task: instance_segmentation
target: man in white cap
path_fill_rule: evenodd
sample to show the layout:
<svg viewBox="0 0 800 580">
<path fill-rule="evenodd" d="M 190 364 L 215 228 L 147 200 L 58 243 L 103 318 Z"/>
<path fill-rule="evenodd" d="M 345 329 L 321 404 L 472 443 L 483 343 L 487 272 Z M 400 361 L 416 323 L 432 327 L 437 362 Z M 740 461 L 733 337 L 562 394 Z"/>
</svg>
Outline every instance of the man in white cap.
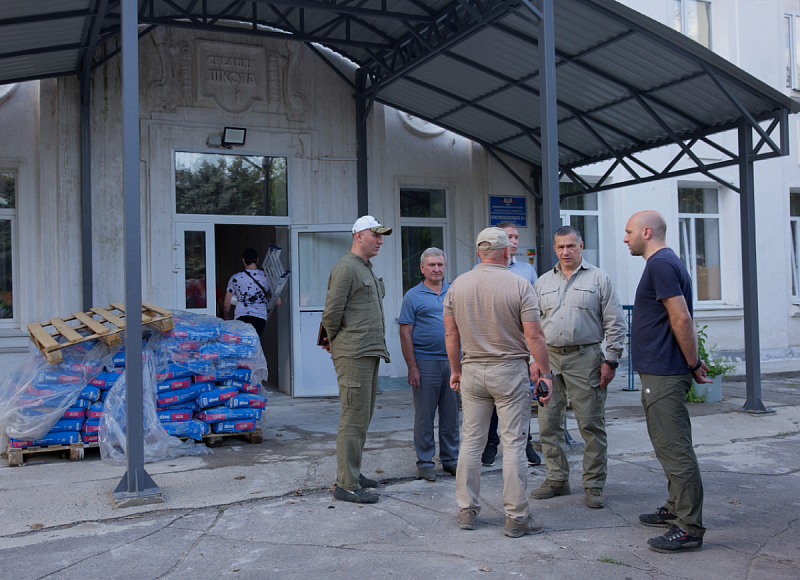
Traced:
<svg viewBox="0 0 800 580">
<path fill-rule="evenodd" d="M 352 246 L 350 251 L 337 262 L 330 275 L 322 321 L 328 340 L 323 346 L 332 356 L 337 376 L 342 409 L 337 436 L 337 478 L 334 494 L 335 499 L 358 503 L 376 503 L 380 497 L 363 489 L 377 486 L 377 482 L 363 476 L 360 471 L 364 446 L 376 399 L 378 370 L 380 359 L 390 362 L 385 340 L 385 324 L 382 303 L 385 293 L 383 280 L 374 275 L 370 259 L 377 255 L 383 242 L 383 236 L 391 234 L 393 229 L 382 226 L 374 217 L 367 215 L 359 218 L 352 227 Z"/>
<path fill-rule="evenodd" d="M 537 299 L 530 282 L 510 272 L 507 266 L 512 245 L 505 231 L 497 227 L 484 229 L 477 238 L 477 252 L 481 262 L 476 268 L 458 277 L 448 290 L 443 309 L 446 346 L 451 369 L 451 388 L 462 393 L 462 440 L 456 475 L 456 497 L 459 508 L 458 522 L 461 529 L 472 530 L 481 507 L 479 503 L 481 455 L 487 440 L 489 421 L 493 407 L 497 409 L 504 452 L 503 471 L 503 501 L 506 517 L 504 535 L 515 538 L 540 532 L 544 528 L 529 512 L 525 447 L 530 426 L 531 401 L 530 390 L 531 355 L 543 374 L 532 378 L 544 381 L 549 395 L 539 397 L 543 405 L 548 403 L 552 382 L 547 345 L 539 322 L 540 314 Z"/>
</svg>

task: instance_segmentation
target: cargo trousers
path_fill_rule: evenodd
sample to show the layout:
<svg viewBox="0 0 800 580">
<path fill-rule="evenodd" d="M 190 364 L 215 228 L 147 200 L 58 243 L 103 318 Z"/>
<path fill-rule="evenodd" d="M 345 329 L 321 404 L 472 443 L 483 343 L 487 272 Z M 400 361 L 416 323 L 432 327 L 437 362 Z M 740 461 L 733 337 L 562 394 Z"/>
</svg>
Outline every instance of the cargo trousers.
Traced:
<svg viewBox="0 0 800 580">
<path fill-rule="evenodd" d="M 648 431 L 655 453 L 668 479 L 668 499 L 664 507 L 677 516 L 677 524 L 690 533 L 700 538 L 704 537 L 705 529 L 702 523 L 703 485 L 699 466 L 693 446 L 690 418 L 685 397 L 692 384 L 692 374 L 662 376 L 639 373 L 642 384 L 642 399 Z"/>
<path fill-rule="evenodd" d="M 354 491 L 361 487 L 358 481 L 361 470 L 362 456 L 368 428 L 373 414 L 377 392 L 377 382 L 380 357 L 367 357 L 353 358 L 341 357 L 333 360 L 338 382 L 340 403 L 342 408 L 337 436 L 337 485 L 345 490 Z"/>
<path fill-rule="evenodd" d="M 605 404 L 607 396 L 607 388 L 600 388 L 600 370 L 604 357 L 601 347 L 597 344 L 583 347 L 573 353 L 561 354 L 550 347 L 549 356 L 551 369 L 554 374 L 552 396 L 546 407 L 539 407 L 538 414 L 540 437 L 548 481 L 568 481 L 570 472 L 564 424 L 567 403 L 570 401 L 580 432 L 585 444 L 582 481 L 584 488 L 604 488 L 607 476 L 607 437 L 605 425 Z"/>
<path fill-rule="evenodd" d="M 479 513 L 481 455 L 486 444 L 489 422 L 493 408 L 497 408 L 503 451 L 503 502 L 505 514 L 517 521 L 523 521 L 529 513 L 529 505 L 527 497 L 527 462 L 525 451 L 530 424 L 531 407 L 529 371 L 527 360 L 512 360 L 494 363 L 484 362 L 468 362 L 463 364 L 461 380 L 462 410 L 462 441 L 458 461 L 456 477 L 456 498 L 459 509 L 472 509 Z"/>
</svg>

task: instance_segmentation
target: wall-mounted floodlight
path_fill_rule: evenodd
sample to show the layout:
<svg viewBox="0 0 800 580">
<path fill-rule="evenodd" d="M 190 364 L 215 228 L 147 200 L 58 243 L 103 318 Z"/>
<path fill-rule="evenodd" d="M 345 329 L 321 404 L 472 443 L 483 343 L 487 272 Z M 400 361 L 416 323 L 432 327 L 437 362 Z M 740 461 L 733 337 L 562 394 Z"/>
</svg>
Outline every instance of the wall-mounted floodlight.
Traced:
<svg viewBox="0 0 800 580">
<path fill-rule="evenodd" d="M 222 145 L 227 146 L 236 145 L 241 146 L 245 144 L 246 130 L 245 128 L 225 127 L 222 139 Z"/>
</svg>

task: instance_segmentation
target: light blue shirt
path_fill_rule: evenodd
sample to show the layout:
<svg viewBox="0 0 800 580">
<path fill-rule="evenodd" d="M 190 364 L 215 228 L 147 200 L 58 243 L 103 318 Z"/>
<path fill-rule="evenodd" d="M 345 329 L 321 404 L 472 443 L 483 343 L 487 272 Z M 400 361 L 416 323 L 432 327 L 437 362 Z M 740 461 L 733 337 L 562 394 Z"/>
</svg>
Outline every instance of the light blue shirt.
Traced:
<svg viewBox="0 0 800 580">
<path fill-rule="evenodd" d="M 441 292 L 437 294 L 421 282 L 405 294 L 398 320 L 399 324 L 413 325 L 412 336 L 415 358 L 419 360 L 448 360 L 447 356 L 443 318 L 443 303 L 450 284 L 443 282 Z"/>
<path fill-rule="evenodd" d="M 538 280 L 538 276 L 533 266 L 527 262 L 517 261 L 515 257 L 512 257 L 512 261 L 509 270 L 515 274 L 525 279 L 529 280 L 532 285 Z"/>
</svg>

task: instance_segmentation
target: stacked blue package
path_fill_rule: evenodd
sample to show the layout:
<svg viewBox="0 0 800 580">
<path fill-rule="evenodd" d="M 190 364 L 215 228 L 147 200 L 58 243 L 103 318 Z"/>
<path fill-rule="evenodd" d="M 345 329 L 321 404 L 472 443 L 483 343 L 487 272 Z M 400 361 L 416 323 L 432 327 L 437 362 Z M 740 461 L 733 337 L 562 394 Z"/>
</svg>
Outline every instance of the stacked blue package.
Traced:
<svg viewBox="0 0 800 580">
<path fill-rule="evenodd" d="M 40 439 L 36 440 L 20 440 L 11 438 L 9 441 L 11 448 L 21 448 L 35 446 L 45 446 L 61 444 L 62 445 L 72 444 L 81 442 L 81 436 L 79 432 L 50 432 Z"/>
<path fill-rule="evenodd" d="M 220 342 L 227 344 L 240 344 L 248 346 L 255 346 L 259 344 L 259 338 L 255 332 L 249 332 L 238 329 L 227 329 L 222 332 L 219 338 Z"/>
<path fill-rule="evenodd" d="M 192 419 L 194 414 L 191 410 L 179 409 L 166 409 L 157 411 L 157 417 L 162 422 L 177 422 L 188 421 Z"/>
<path fill-rule="evenodd" d="M 224 402 L 226 406 L 232 408 L 250 408 L 265 409 L 267 401 L 267 397 L 245 393 L 241 393 Z"/>
<path fill-rule="evenodd" d="M 188 377 L 183 378 L 179 378 L 161 382 L 157 384 L 157 391 L 159 394 L 180 389 L 184 389 L 190 387 L 192 384 L 192 380 Z"/>
<path fill-rule="evenodd" d="M 93 419 L 91 420 L 86 420 L 82 428 L 82 431 L 90 434 L 94 434 L 99 432 L 100 419 Z"/>
<path fill-rule="evenodd" d="M 100 389 L 94 386 L 88 385 L 82 389 L 78 398 L 87 399 L 91 401 L 96 401 L 100 399 Z"/>
<path fill-rule="evenodd" d="M 202 394 L 197 397 L 197 401 L 201 408 L 206 408 L 216 406 L 233 397 L 238 393 L 238 389 L 235 387 L 221 387 Z"/>
<path fill-rule="evenodd" d="M 213 425 L 213 429 L 215 433 L 221 433 L 244 432 L 256 430 L 256 422 L 253 420 L 242 420 L 240 421 L 230 421 L 215 423 Z"/>
<path fill-rule="evenodd" d="M 202 436 L 210 433 L 210 426 L 207 424 L 197 420 L 189 420 L 191 421 L 175 422 L 163 422 L 162 425 L 165 430 L 169 435 L 176 436 L 185 436 L 199 441 L 202 440 Z"/>
<path fill-rule="evenodd" d="M 260 420 L 261 416 L 261 409 L 247 408 L 230 408 L 223 406 L 219 406 L 202 411 L 197 414 L 197 418 L 208 423 L 213 423 L 217 422 L 244 419 L 251 419 Z"/>
<path fill-rule="evenodd" d="M 33 380 L 37 383 L 46 384 L 77 384 L 83 382 L 83 377 L 80 373 L 68 372 L 60 372 L 56 370 L 48 370 L 44 371 L 40 371 Z"/>
<path fill-rule="evenodd" d="M 101 418 L 104 407 L 104 404 L 101 402 L 94 402 L 85 412 L 87 420 L 98 420 Z"/>
<path fill-rule="evenodd" d="M 63 417 L 65 419 L 77 419 L 86 418 L 87 414 L 87 410 L 77 407 L 71 407 L 64 412 Z"/>
<path fill-rule="evenodd" d="M 55 423 L 55 425 L 51 428 L 50 432 L 79 432 L 83 428 L 84 419 L 61 419 Z"/>
</svg>

